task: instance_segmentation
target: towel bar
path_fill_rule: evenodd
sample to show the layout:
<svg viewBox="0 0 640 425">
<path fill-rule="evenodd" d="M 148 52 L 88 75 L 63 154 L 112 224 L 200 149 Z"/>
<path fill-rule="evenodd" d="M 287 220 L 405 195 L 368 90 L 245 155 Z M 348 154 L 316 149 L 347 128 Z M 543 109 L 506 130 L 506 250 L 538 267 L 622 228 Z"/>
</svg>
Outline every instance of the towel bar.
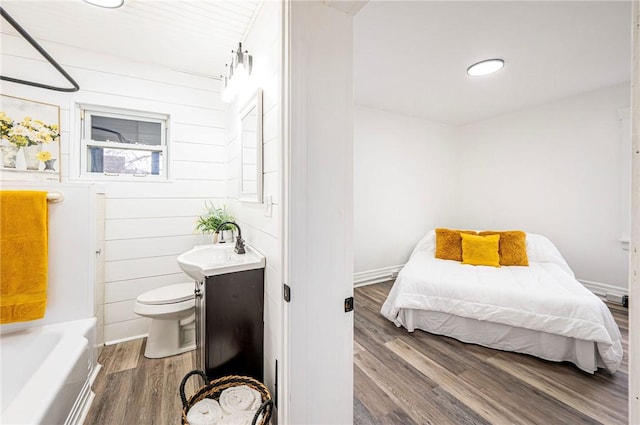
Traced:
<svg viewBox="0 0 640 425">
<path fill-rule="evenodd" d="M 52 203 L 58 203 L 63 201 L 64 197 L 62 193 L 58 192 L 48 192 L 47 195 L 47 200 Z"/>
</svg>

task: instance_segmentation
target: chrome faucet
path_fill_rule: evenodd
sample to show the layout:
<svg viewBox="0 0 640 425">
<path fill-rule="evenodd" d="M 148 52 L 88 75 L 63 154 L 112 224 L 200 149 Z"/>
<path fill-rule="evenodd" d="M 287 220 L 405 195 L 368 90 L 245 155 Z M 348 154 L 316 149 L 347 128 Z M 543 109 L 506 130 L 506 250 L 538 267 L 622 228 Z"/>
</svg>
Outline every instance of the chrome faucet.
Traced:
<svg viewBox="0 0 640 425">
<path fill-rule="evenodd" d="M 236 223 L 231 221 L 225 221 L 218 226 L 215 233 L 219 233 L 222 228 L 226 225 L 232 225 L 236 227 L 238 231 L 238 235 L 236 238 L 236 242 L 234 251 L 238 254 L 246 254 L 245 245 L 245 241 L 242 239 L 240 226 Z"/>
</svg>

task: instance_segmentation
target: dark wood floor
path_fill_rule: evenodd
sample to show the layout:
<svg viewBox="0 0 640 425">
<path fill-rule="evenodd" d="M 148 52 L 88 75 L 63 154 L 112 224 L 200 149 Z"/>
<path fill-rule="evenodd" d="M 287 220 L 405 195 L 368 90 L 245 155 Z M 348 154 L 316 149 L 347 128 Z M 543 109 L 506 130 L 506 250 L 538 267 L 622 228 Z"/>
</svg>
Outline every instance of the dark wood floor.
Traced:
<svg viewBox="0 0 640 425">
<path fill-rule="evenodd" d="M 623 335 L 625 358 L 620 370 L 613 375 L 600 370 L 593 375 L 581 371 L 571 364 L 549 362 L 531 356 L 495 350 L 416 330 L 413 334 L 397 327 L 379 314 L 380 308 L 391 287 L 391 281 L 355 289 L 354 412 L 354 424 L 418 424 L 546 424 L 626 424 L 628 412 L 627 400 L 628 394 L 627 358 L 628 346 L 628 316 L 626 308 L 609 305 Z"/>
<path fill-rule="evenodd" d="M 98 361 L 103 366 L 92 388 L 96 395 L 84 425 L 180 425 L 182 408 L 179 394 L 179 385 L 185 374 L 194 369 L 195 361 L 195 351 L 162 359 L 148 359 L 143 356 L 146 338 L 104 347 Z M 190 397 L 199 385 L 197 377 L 192 377 L 188 382 L 185 393 Z"/>
<path fill-rule="evenodd" d="M 494 350 L 419 331 L 412 333 L 397 327 L 379 314 L 380 307 L 391 286 L 390 282 L 355 289 L 354 424 L 442 425 L 451 424 L 625 424 L 627 416 L 627 363 L 628 321 L 626 308 L 611 306 L 624 338 L 625 359 L 620 371 L 613 375 L 600 371 L 593 375 L 582 372 L 572 365 L 548 362 L 529 356 Z M 103 367 L 93 386 L 96 397 L 85 421 L 86 425 L 171 425 L 181 423 L 181 404 L 178 393 L 180 381 L 195 366 L 195 352 L 162 359 L 146 359 L 143 355 L 146 340 L 141 339 L 104 347 L 99 360 Z M 187 395 L 193 394 L 199 384 L 196 379 L 191 379 L 186 390 Z"/>
</svg>

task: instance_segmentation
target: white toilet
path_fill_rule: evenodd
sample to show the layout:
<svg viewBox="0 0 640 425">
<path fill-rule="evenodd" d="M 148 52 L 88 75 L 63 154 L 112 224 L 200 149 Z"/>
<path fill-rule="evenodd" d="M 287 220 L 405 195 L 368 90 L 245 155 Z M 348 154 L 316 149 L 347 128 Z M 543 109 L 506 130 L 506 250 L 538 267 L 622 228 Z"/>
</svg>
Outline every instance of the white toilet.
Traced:
<svg viewBox="0 0 640 425">
<path fill-rule="evenodd" d="M 195 349 L 195 302 L 194 293 L 195 287 L 193 282 L 169 285 L 148 291 L 138 296 L 133 310 L 138 315 L 150 318 L 151 320 L 144 356 L 148 358 L 162 358 L 186 352 Z"/>
</svg>

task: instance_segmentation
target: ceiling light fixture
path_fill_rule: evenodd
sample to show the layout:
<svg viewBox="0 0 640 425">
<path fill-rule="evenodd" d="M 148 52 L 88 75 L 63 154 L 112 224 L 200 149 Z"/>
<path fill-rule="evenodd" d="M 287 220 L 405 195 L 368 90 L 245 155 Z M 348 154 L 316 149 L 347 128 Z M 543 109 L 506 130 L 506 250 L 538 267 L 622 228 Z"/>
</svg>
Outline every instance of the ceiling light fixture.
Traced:
<svg viewBox="0 0 640 425">
<path fill-rule="evenodd" d="M 467 68 L 467 74 L 472 77 L 483 76 L 488 75 L 494 73 L 498 71 L 504 67 L 504 60 L 500 59 L 488 59 L 474 64 Z"/>
<path fill-rule="evenodd" d="M 101 7 L 106 8 L 117 8 L 121 7 L 124 3 L 124 0 L 83 0 L 86 2 L 92 5 Z"/>
<path fill-rule="evenodd" d="M 232 59 L 230 65 L 224 65 L 228 68 L 227 75 L 221 75 L 221 80 L 223 87 L 221 94 L 222 100 L 227 103 L 232 102 L 239 90 L 245 83 L 252 71 L 252 55 L 249 54 L 247 50 L 242 51 L 242 43 L 239 43 L 239 47 L 236 51 L 232 51 Z"/>
</svg>

